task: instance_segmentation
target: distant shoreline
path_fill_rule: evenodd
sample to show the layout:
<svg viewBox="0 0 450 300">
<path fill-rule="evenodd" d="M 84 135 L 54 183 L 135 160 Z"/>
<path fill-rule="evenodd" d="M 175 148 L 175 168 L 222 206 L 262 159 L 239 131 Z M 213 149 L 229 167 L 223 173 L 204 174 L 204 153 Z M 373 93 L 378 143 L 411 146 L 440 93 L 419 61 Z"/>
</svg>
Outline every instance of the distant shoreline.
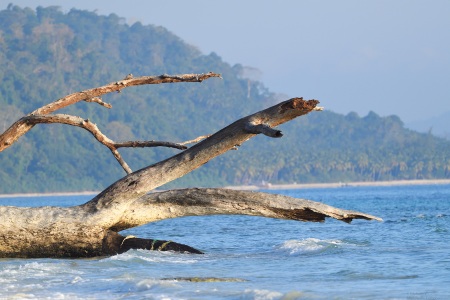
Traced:
<svg viewBox="0 0 450 300">
<path fill-rule="evenodd" d="M 433 179 L 429 180 L 399 180 L 387 181 L 365 182 L 349 182 L 327 183 L 314 183 L 292 184 L 274 184 L 258 185 L 236 186 L 228 186 L 222 187 L 227 189 L 256 191 L 257 190 L 276 190 L 299 189 L 309 189 L 334 188 L 368 186 L 392 186 L 415 185 L 433 185 L 450 184 L 450 179 Z M 5 194 L 0 194 L 0 198 L 30 197 L 53 196 L 69 196 L 92 195 L 97 195 L 100 191 L 83 191 L 81 192 L 65 192 L 43 193 L 27 193 Z"/>
<path fill-rule="evenodd" d="M 64 192 L 44 193 L 25 193 L 5 194 L 0 194 L 0 198 L 30 197 L 34 197 L 53 196 L 70 196 L 91 195 L 96 195 L 100 192 L 90 191 L 83 191 L 81 192 Z"/>
<path fill-rule="evenodd" d="M 251 190 L 271 190 L 294 189 L 300 189 L 323 188 L 338 188 L 347 187 L 370 186 L 393 186 L 416 185 L 433 185 L 450 184 L 450 179 L 431 179 L 429 180 L 400 180 L 384 181 L 362 182 L 349 182 L 327 183 L 315 183 L 293 184 L 274 184 L 260 185 L 238 186 L 233 186 L 223 187 L 228 189 Z"/>
</svg>

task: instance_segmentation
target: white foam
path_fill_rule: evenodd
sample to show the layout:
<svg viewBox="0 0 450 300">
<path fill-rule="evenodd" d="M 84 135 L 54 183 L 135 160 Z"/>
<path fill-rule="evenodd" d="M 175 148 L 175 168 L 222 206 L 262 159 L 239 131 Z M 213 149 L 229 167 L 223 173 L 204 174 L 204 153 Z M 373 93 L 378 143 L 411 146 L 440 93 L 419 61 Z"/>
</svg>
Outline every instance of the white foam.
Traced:
<svg viewBox="0 0 450 300">
<path fill-rule="evenodd" d="M 55 262 L 47 263 L 35 262 L 21 264 L 11 264 L 3 266 L 3 268 L 0 272 L 0 278 L 2 278 L 2 282 L 10 282 L 23 279 L 24 278 L 38 278 L 47 277 L 53 274 L 61 274 L 80 275 L 84 273 L 82 272 L 70 267 L 68 263 L 62 263 L 59 261 Z"/>
<path fill-rule="evenodd" d="M 180 285 L 176 283 L 176 281 L 163 280 L 151 279 L 145 279 L 138 282 L 137 281 L 136 287 L 137 287 L 139 291 L 157 288 L 163 287 L 166 288 L 173 288 L 180 287 Z"/>
<path fill-rule="evenodd" d="M 283 295 L 283 294 L 279 292 L 262 289 L 248 289 L 244 291 L 243 299 L 247 299 L 262 300 L 267 300 L 280 299 Z"/>
</svg>

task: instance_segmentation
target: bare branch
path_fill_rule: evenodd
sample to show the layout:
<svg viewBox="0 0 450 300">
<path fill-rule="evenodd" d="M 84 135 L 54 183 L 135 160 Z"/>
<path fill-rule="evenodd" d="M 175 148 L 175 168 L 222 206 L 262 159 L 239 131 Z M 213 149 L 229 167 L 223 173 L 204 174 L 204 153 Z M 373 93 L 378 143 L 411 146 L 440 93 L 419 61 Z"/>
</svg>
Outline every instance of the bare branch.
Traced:
<svg viewBox="0 0 450 300">
<path fill-rule="evenodd" d="M 249 133 L 255 134 L 259 134 L 261 133 L 269 137 L 278 138 L 282 137 L 283 135 L 280 130 L 276 130 L 265 124 L 257 124 L 259 125 L 251 124 L 250 123 L 245 125 L 245 131 Z"/>
<path fill-rule="evenodd" d="M 183 144 L 185 143 L 176 143 L 161 141 L 126 141 L 124 142 L 116 142 L 115 145 L 116 148 L 127 147 L 134 147 L 132 148 L 141 147 L 165 147 L 174 148 L 182 150 L 184 150 L 188 148 Z"/>
<path fill-rule="evenodd" d="M 207 135 L 200 136 L 194 139 L 190 140 L 180 143 L 178 144 L 181 145 L 185 145 L 193 143 L 198 143 L 198 142 L 207 138 L 211 136 L 211 134 Z"/>
<path fill-rule="evenodd" d="M 133 237 L 123 237 L 119 235 L 116 236 L 119 242 L 121 237 L 124 238 L 123 239 L 118 248 L 112 249 L 111 254 L 122 253 L 127 251 L 131 249 L 142 249 L 160 251 L 171 251 L 184 253 L 199 254 L 203 254 L 203 252 L 199 250 L 183 244 L 178 243 L 171 241 L 151 239 L 145 239 Z"/>
<path fill-rule="evenodd" d="M 85 102 L 91 102 L 98 103 L 98 104 L 107 108 L 110 109 L 112 108 L 112 105 L 109 103 L 103 102 L 101 98 L 99 97 L 95 97 L 93 98 L 85 99 Z"/>
<path fill-rule="evenodd" d="M 246 125 L 250 123 L 255 125 L 264 124 L 270 127 L 274 127 L 291 120 L 299 116 L 304 115 L 314 110 L 319 101 L 315 100 L 310 100 L 306 101 L 301 98 L 294 98 L 239 120 L 226 127 L 208 138 L 186 150 L 172 157 L 142 169 L 131 174 L 114 183 L 91 201 L 91 205 L 98 208 L 109 205 L 111 203 L 118 201 L 124 204 L 142 196 L 152 190 L 160 186 L 177 178 L 181 177 L 206 163 L 210 160 L 232 149 L 253 137 L 256 134 L 248 133 L 245 129 Z"/>
<path fill-rule="evenodd" d="M 52 115 L 30 115 L 22 118 L 21 120 L 25 123 L 30 125 L 58 123 L 79 127 L 84 129 L 91 133 L 97 140 L 99 142 L 108 148 L 128 175 L 133 172 L 117 150 L 118 148 L 127 147 L 169 147 L 183 150 L 188 148 L 185 146 L 180 144 L 161 141 L 137 141 L 115 142 L 102 133 L 95 123 L 90 122 L 88 119 L 84 119 L 79 117 L 65 114 L 56 114 Z"/>
<path fill-rule="evenodd" d="M 117 150 L 118 149 L 107 147 L 109 148 L 116 159 L 128 175 L 132 173 L 132 170 L 125 161 Z"/>
<path fill-rule="evenodd" d="M 106 94 L 119 91 L 127 87 L 152 84 L 172 83 L 181 82 L 201 82 L 212 77 L 217 77 L 221 78 L 220 74 L 210 72 L 205 74 L 191 74 L 169 75 L 166 74 L 158 76 L 146 76 L 127 79 L 115 82 L 99 87 L 71 94 L 59 99 L 52 103 L 33 111 L 33 114 L 45 115 L 83 100 L 90 99 Z"/>
<path fill-rule="evenodd" d="M 118 231 L 152 222 L 170 218 L 189 216 L 216 215 L 221 214 L 233 214 L 257 216 L 311 222 L 322 222 L 328 217 L 349 223 L 354 219 L 361 219 L 383 221 L 380 218 L 364 213 L 336 208 L 322 203 L 280 195 L 257 192 L 207 188 L 189 188 L 191 189 L 173 190 L 148 194 L 137 200 L 114 222 L 102 225 L 114 231 Z M 108 209 L 101 214 L 110 214 Z M 112 221 L 111 217 L 108 221 Z"/>
<path fill-rule="evenodd" d="M 81 101 L 94 102 L 98 103 L 106 107 L 109 105 L 101 100 L 93 100 L 105 94 L 119 91 L 127 87 L 143 85 L 182 82 L 201 82 L 209 78 L 216 77 L 221 78 L 221 74 L 211 73 L 199 74 L 164 75 L 156 76 L 130 77 L 128 76 L 123 80 L 115 82 L 99 87 L 71 94 L 57 100 L 42 107 L 37 109 L 23 118 L 33 115 L 38 115 L 45 116 L 65 107 L 69 106 Z M 9 127 L 4 133 L 0 135 L 0 152 L 1 152 L 9 147 L 23 135 L 33 128 L 34 124 L 31 122 L 25 122 L 22 118 Z"/>
</svg>

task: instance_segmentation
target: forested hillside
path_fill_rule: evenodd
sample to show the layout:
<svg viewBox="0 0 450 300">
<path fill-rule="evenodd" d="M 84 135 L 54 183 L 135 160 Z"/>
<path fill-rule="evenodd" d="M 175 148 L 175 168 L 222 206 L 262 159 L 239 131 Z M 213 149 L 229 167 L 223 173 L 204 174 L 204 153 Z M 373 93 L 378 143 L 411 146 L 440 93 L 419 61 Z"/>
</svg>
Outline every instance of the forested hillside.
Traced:
<svg viewBox="0 0 450 300">
<path fill-rule="evenodd" d="M 184 83 L 128 88 L 121 93 L 102 98 L 114 106 L 109 110 L 93 103 L 80 103 L 64 112 L 91 119 L 110 137 L 117 140 L 162 140 L 176 142 L 188 140 L 204 134 L 212 133 L 238 118 L 269 106 L 280 100 L 259 82 L 245 78 L 245 68 L 240 65 L 230 66 L 214 53 L 205 55 L 162 27 L 137 23 L 128 25 L 117 15 L 100 16 L 92 12 L 75 10 L 63 14 L 57 7 L 29 9 L 10 5 L 0 13 L 0 130 L 4 131 L 15 119 L 67 94 L 119 80 L 131 73 L 136 76 L 168 74 L 217 72 L 222 74 L 224 80 L 212 79 L 200 84 Z M 327 111 L 311 114 L 281 128 L 286 136 L 276 140 L 261 136 L 213 161 L 185 177 L 173 182 L 170 186 L 210 186 L 238 184 L 321 182 L 431 178 L 450 178 L 450 142 L 436 137 L 407 130 L 399 118 L 394 116 L 383 118 L 372 112 L 364 118 L 352 113 L 345 116 Z M 0 193 L 96 190 L 102 189 L 125 174 L 108 150 L 97 143 L 89 133 L 77 128 L 60 125 L 41 125 L 34 128 L 14 145 L 0 154 Z M 121 150 L 131 168 L 135 170 L 174 154 L 180 150 L 152 148 Z M 319 99 L 326 108 L 326 99 Z M 301 89 L 296 96 L 303 96 Z"/>
</svg>

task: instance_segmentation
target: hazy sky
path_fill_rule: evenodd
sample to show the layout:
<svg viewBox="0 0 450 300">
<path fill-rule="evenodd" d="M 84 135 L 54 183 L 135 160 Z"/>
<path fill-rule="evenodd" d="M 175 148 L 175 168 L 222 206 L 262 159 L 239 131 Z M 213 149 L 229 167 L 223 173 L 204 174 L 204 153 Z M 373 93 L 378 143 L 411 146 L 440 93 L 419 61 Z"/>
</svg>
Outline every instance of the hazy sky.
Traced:
<svg viewBox="0 0 450 300">
<path fill-rule="evenodd" d="M 73 7 L 93 11 L 102 14 L 114 13 L 125 18 L 131 24 L 137 21 L 147 24 L 162 25 L 206 54 L 214 51 L 231 65 L 236 63 L 257 68 L 262 72 L 259 78 L 272 91 L 292 96 L 319 99 L 326 109 L 345 114 L 354 110 L 363 117 L 371 110 L 383 116 L 397 114 L 406 122 L 437 116 L 450 110 L 450 0 L 418 0 L 324 0 L 286 0 L 282 1 L 246 0 L 213 1 L 209 0 L 169 1 L 137 0 L 119 1 L 69 0 L 63 1 L 41 0 L 0 0 L 0 8 L 5 9 L 9 2 L 24 7 L 58 5 L 66 12 Z"/>
</svg>

